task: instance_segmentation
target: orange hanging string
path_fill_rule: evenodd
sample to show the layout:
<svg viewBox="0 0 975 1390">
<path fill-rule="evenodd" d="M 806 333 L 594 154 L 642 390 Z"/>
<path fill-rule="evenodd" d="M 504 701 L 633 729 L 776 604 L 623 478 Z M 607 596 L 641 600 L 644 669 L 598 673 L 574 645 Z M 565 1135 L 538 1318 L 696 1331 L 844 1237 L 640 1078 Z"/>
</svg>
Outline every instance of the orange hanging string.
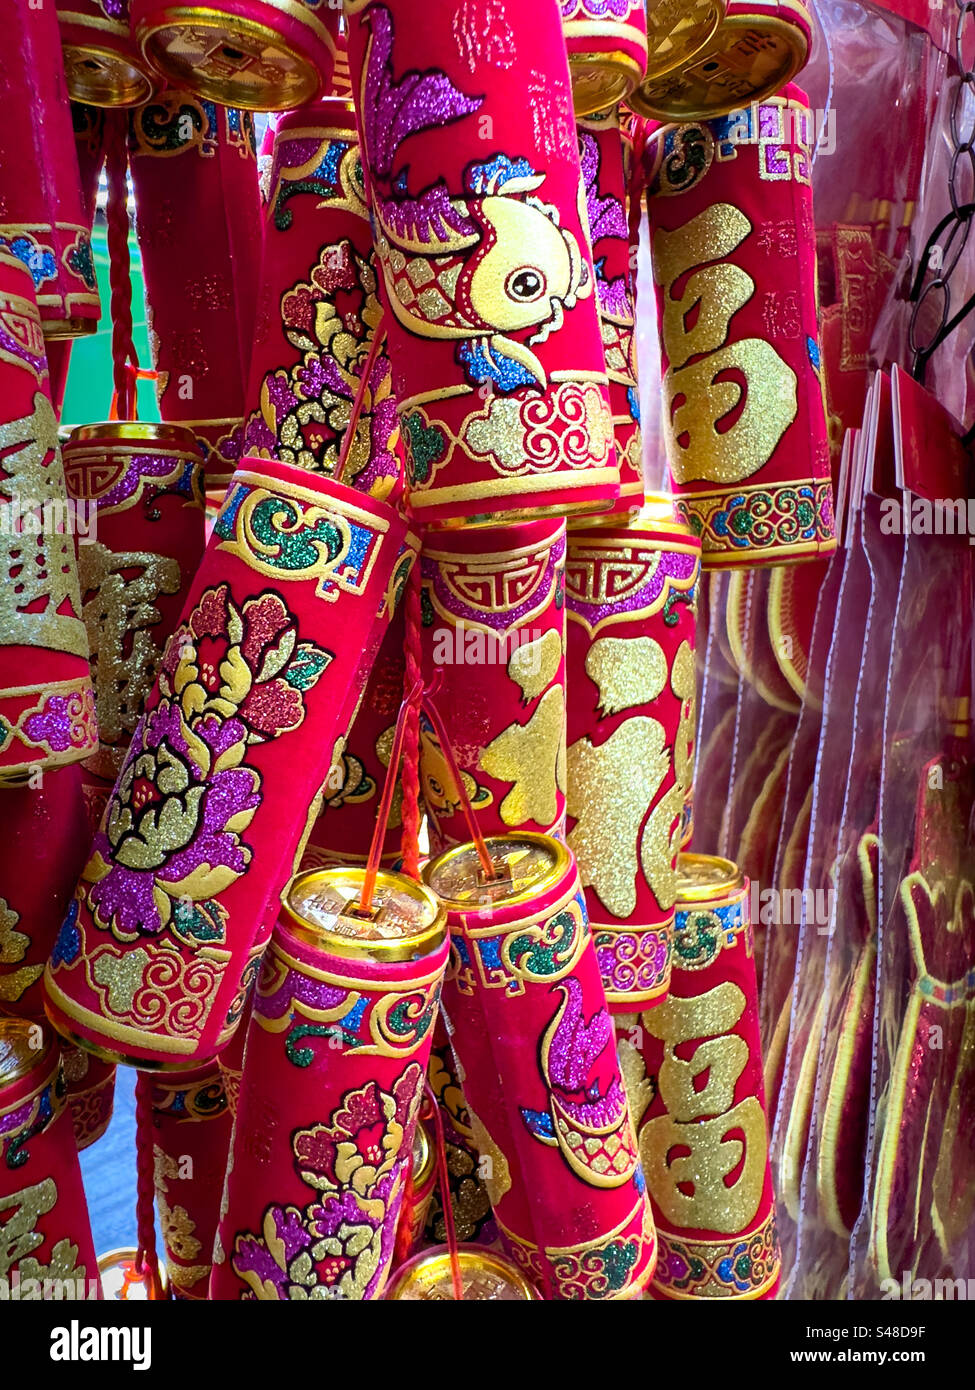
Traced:
<svg viewBox="0 0 975 1390">
<path fill-rule="evenodd" d="M 462 774 L 444 723 L 430 696 L 435 691 L 436 685 L 429 687 L 422 700 L 422 711 L 429 719 L 436 733 L 456 787 L 460 804 L 471 840 L 475 846 L 486 880 L 491 881 L 497 879 L 497 871 L 489 852 L 465 787 Z"/>
<path fill-rule="evenodd" d="M 397 781 L 405 736 L 407 718 L 411 703 L 420 697 L 423 683 L 418 683 L 401 704 L 395 728 L 389 763 L 377 816 L 358 905 L 360 911 L 367 913 L 371 910 L 376 880 L 381 861 L 383 845 L 394 793 Z"/>
<path fill-rule="evenodd" d="M 401 848 L 403 873 L 415 880 L 419 880 L 419 837 L 420 817 L 419 738 L 420 729 L 419 701 L 409 701 L 403 759 L 402 791 L 402 825 Z M 422 650 L 421 619 L 421 564 L 417 556 L 410 574 L 404 599 L 406 627 L 405 654 L 405 688 L 412 690 L 422 683 L 421 662 Z"/>
<path fill-rule="evenodd" d="M 355 438 L 356 432 L 363 408 L 367 391 L 371 389 L 370 385 L 373 370 L 386 335 L 381 316 L 373 335 L 363 371 L 359 381 L 333 476 L 336 482 L 342 483 L 347 464 Z"/>
<path fill-rule="evenodd" d="M 138 1249 L 135 1265 L 137 1272 L 145 1280 L 150 1300 L 160 1300 L 165 1298 L 160 1274 L 156 1242 L 154 1199 L 154 1164 L 152 1134 L 152 1112 L 150 1094 L 150 1078 L 144 1074 L 138 1074 L 136 1082 L 137 1198 L 136 1203 Z"/>
<path fill-rule="evenodd" d="M 106 211 L 111 295 L 112 349 L 114 389 L 122 419 L 134 419 L 135 385 L 129 367 L 138 369 L 138 359 L 133 338 L 132 293 L 130 272 L 127 155 L 128 111 L 106 112 L 106 177 L 108 192 Z"/>
<path fill-rule="evenodd" d="M 450 1192 L 445 1139 L 441 1110 L 428 1078 L 425 1083 L 426 1095 L 432 1106 L 437 1164 L 437 1180 L 444 1220 L 446 1240 L 450 1259 L 452 1284 L 455 1301 L 464 1301 L 463 1283 L 460 1267 L 457 1238 Z"/>
</svg>

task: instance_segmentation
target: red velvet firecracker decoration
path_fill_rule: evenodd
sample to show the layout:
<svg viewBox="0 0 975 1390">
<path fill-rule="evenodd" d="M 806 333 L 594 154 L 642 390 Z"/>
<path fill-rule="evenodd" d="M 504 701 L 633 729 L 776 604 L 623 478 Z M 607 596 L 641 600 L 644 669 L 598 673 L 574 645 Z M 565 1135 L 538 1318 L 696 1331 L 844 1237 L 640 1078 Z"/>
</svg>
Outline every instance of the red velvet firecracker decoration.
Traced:
<svg viewBox="0 0 975 1390">
<path fill-rule="evenodd" d="M 218 1066 L 212 1062 L 203 1067 L 152 1078 L 149 1090 L 156 1208 L 163 1237 L 169 1286 L 173 1298 L 193 1300 L 206 1299 L 233 1122 Z"/>
<path fill-rule="evenodd" d="M 46 975 L 47 1006 L 62 1031 L 128 1062 L 187 1066 L 213 1057 L 230 1041 L 273 919 L 274 903 L 293 872 L 311 807 L 362 693 L 369 670 L 416 550 L 402 518 L 383 505 L 334 482 L 276 463 L 255 461 L 236 474 L 145 707 Z"/>
<path fill-rule="evenodd" d="M 704 567 L 771 565 L 814 558 L 835 549 L 830 463 L 818 340 L 810 161 L 811 116 L 803 93 L 793 87 L 748 109 L 735 127 L 730 119 L 663 128 L 648 145 L 651 250 L 658 294 L 668 459 L 679 503 L 702 541 Z"/>
<path fill-rule="evenodd" d="M 161 419 L 191 428 L 204 452 L 207 487 L 225 486 L 242 455 L 242 424 L 253 334 L 261 241 L 260 207 L 253 122 L 250 114 L 211 105 L 184 91 L 167 90 L 133 114 L 130 161 L 150 323 L 150 336 Z"/>
<path fill-rule="evenodd" d="M 211 1285 L 214 1299 L 380 1299 L 390 1272 L 404 1188 L 414 1161 L 413 1140 L 448 947 L 444 911 L 432 893 L 404 876 L 380 871 L 369 915 L 357 910 L 364 871 L 336 869 L 305 872 L 293 882 L 261 972 L 254 1000 L 225 1201 Z"/>
<path fill-rule="evenodd" d="M 84 758 L 92 752 L 97 740 L 85 629 L 83 625 L 73 538 L 73 517 L 68 507 L 43 338 L 30 275 L 21 261 L 0 253 L 0 507 L 4 523 L 0 536 L 4 583 L 0 587 L 3 640 L 0 649 L 0 785 L 23 785 L 32 776 Z"/>
<path fill-rule="evenodd" d="M 46 1026 L 19 1020 L 0 1020 L 0 1225 L 4 1231 L 3 1270 L 9 1299 L 69 1298 L 75 1301 L 102 1297 L 89 1218 L 70 1115 L 65 1105 L 65 1086 L 59 1048 L 52 1032 Z"/>
<path fill-rule="evenodd" d="M 316 472 L 333 473 L 343 447 L 349 456 L 343 477 L 352 487 L 391 502 L 402 492 L 402 453 L 390 363 L 384 351 L 371 358 L 375 335 L 384 332 L 378 286 L 379 270 L 374 252 L 352 103 L 332 98 L 284 116 L 277 125 L 265 218 L 261 284 L 247 398 L 243 445 L 249 455 L 276 458 Z M 368 366 L 369 384 L 351 446 L 344 438 L 361 377 Z"/>
<path fill-rule="evenodd" d="M 695 610 L 700 574 L 700 541 L 677 515 L 672 498 L 657 496 L 628 524 L 571 530 L 566 571 L 568 716 L 568 843 L 578 863 L 607 999 L 613 1012 L 627 1012 L 665 998 L 670 981 L 677 857 L 683 832 L 684 800 L 690 784 L 690 752 L 693 740 Z"/>
<path fill-rule="evenodd" d="M 654 1228 L 636 1149 L 636 1141 L 616 1057 L 615 1042 L 575 862 L 565 847 L 549 837 L 521 834 L 487 839 L 486 850 L 496 878 L 488 879 L 472 843 L 450 850 L 427 866 L 423 876 L 447 905 L 453 950 L 443 1007 L 478 1151 L 491 1162 L 487 1186 L 504 1246 L 547 1300 L 638 1297 L 650 1279 L 656 1258 Z"/>
<path fill-rule="evenodd" d="M 90 238 L 90 219 L 86 217 L 54 4 L 35 5 L 29 0 L 12 0 L 5 13 L 4 60 L 0 76 L 0 101 L 5 115 L 0 136 L 0 253 L 18 257 L 30 270 L 45 338 L 69 338 L 95 331 L 100 309 Z"/>
<path fill-rule="evenodd" d="M 580 173 L 568 70 L 558 0 L 526 5 L 506 0 L 389 0 L 351 0 L 347 5 L 350 63 L 388 316 L 387 331 L 407 456 L 409 506 L 427 524 L 453 526 L 608 507 L 619 493 L 590 247 L 578 204 Z"/>
<path fill-rule="evenodd" d="M 519 829 L 563 835 L 565 811 L 565 609 L 564 596 L 565 524 L 554 518 L 427 539 L 422 558 L 423 661 L 427 677 L 437 680 L 433 701 L 441 715 L 482 832 L 501 833 Z M 470 834 L 461 807 L 461 797 L 436 730 L 424 718 L 420 738 L 421 779 L 433 851 L 466 840 Z"/>
<path fill-rule="evenodd" d="M 621 1057 L 639 1133 L 640 1153 L 657 1227 L 661 1251 L 650 1293 L 660 1299 L 771 1299 L 776 1295 L 781 1270 L 770 1165 L 748 882 L 729 861 L 701 855 L 680 856 L 673 973 L 668 999 L 634 1019 L 618 1021 Z"/>
</svg>

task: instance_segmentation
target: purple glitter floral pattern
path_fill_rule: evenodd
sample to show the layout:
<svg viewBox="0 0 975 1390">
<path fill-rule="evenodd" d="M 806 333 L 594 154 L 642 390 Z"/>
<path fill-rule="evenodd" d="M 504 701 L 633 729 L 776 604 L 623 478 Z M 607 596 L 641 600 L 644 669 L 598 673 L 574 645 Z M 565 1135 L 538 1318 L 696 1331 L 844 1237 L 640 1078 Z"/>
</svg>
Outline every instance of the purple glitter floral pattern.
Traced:
<svg viewBox="0 0 975 1390">
<path fill-rule="evenodd" d="M 307 281 L 294 284 L 281 298 L 281 322 L 284 339 L 301 355 L 294 363 L 266 373 L 261 387 L 260 404 L 243 425 L 246 452 L 272 458 L 316 472 L 333 473 L 338 463 L 352 407 L 381 314 L 373 255 L 362 256 L 347 238 L 323 247 Z M 400 435 L 389 358 L 381 351 L 372 365 L 361 412 L 347 460 L 346 477 L 358 489 L 383 501 L 395 487 L 401 468 L 398 451 Z"/>
<path fill-rule="evenodd" d="M 91 752 L 98 746 L 98 734 L 93 691 L 86 680 L 80 689 L 61 695 L 42 696 L 42 705 L 21 722 L 22 731 L 32 746 L 44 747 L 55 755 L 70 752 Z"/>
<path fill-rule="evenodd" d="M 81 880 L 96 925 L 126 942 L 167 931 L 194 951 L 224 942 L 226 911 L 219 897 L 246 872 L 254 853 L 243 837 L 261 804 L 261 776 L 246 762 L 249 747 L 299 727 L 304 718 L 306 694 L 328 664 L 329 652 L 299 638 L 297 621 L 278 594 L 269 591 L 235 605 L 226 584 L 205 591 L 189 618 L 172 634 L 158 676 L 159 698 L 138 725 Z"/>
<path fill-rule="evenodd" d="M 673 951 L 672 934 L 666 929 L 649 929 L 641 932 L 600 930 L 594 937 L 597 959 L 607 996 L 639 995 L 646 1002 L 666 991 L 670 977 Z"/>
<path fill-rule="evenodd" d="M 416 1062 L 411 1062 L 387 1091 L 375 1080 L 345 1094 L 327 1122 L 293 1132 L 292 1140 L 293 1167 L 312 1195 L 305 1208 L 272 1204 L 264 1212 L 260 1234 L 237 1232 L 233 1246 L 232 1267 L 247 1288 L 241 1298 L 267 1300 L 374 1299 L 380 1296 L 390 1270 L 407 1166 L 412 1162 L 412 1138 L 425 1073 Z"/>
</svg>

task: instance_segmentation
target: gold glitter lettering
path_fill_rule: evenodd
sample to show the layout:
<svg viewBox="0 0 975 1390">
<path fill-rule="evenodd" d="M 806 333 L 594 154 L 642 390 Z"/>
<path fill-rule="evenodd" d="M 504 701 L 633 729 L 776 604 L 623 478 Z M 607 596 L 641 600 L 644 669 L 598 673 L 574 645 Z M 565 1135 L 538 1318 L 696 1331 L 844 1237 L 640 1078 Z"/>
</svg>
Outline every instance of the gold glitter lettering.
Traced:
<svg viewBox="0 0 975 1390">
<path fill-rule="evenodd" d="M 769 342 L 751 337 L 728 343 L 733 317 L 754 294 L 755 283 L 745 271 L 725 260 L 754 230 L 739 208 L 718 202 L 671 231 L 658 229 L 653 238 L 654 276 L 663 289 L 662 337 L 669 364 L 664 383 L 668 404 L 668 456 L 676 481 L 704 480 L 726 484 L 737 483 L 757 472 L 768 460 L 797 413 L 797 378 Z"/>
<path fill-rule="evenodd" d="M 53 1209 L 57 1199 L 57 1188 L 53 1179 L 48 1178 L 37 1184 L 0 1197 L 0 1214 L 13 1210 L 13 1215 L 0 1224 L 0 1278 L 6 1279 L 14 1265 L 41 1245 L 45 1235 L 35 1229 L 39 1218 Z"/>
<path fill-rule="evenodd" d="M 735 1088 L 748 1063 L 748 1043 L 731 1032 L 744 1013 L 745 993 L 734 982 L 724 982 L 699 997 L 686 999 L 670 996 L 664 1003 L 642 1014 L 643 1027 L 665 1045 L 658 1076 L 660 1095 L 669 1112 L 649 1120 L 640 1133 L 641 1157 L 651 1192 L 665 1219 L 678 1228 L 696 1228 L 730 1234 L 743 1231 L 756 1216 L 764 1185 L 767 1155 L 765 1116 L 757 1097 L 751 1095 L 734 1105 Z M 676 1048 L 701 1038 L 691 1057 L 677 1057 Z"/>
<path fill-rule="evenodd" d="M 481 754 L 480 767 L 491 777 L 514 784 L 501 803 L 499 810 L 503 822 L 509 826 L 520 826 L 531 820 L 546 826 L 554 824 L 558 814 L 558 764 L 565 740 L 565 704 L 563 687 L 559 685 L 551 688 L 543 695 L 528 725 L 512 724 L 496 737 Z"/>
<path fill-rule="evenodd" d="M 79 547 L 79 567 L 82 590 L 85 595 L 83 615 L 92 654 L 91 666 L 101 744 L 116 745 L 127 742 L 133 733 L 154 680 L 162 649 L 150 631 L 162 618 L 156 604 L 160 596 L 178 593 L 180 585 L 180 569 L 177 560 L 148 552 L 112 552 L 99 542 Z"/>
<path fill-rule="evenodd" d="M 21 916 L 4 899 L 0 897 L 0 966 L 16 964 L 24 959 L 30 944 L 30 936 L 15 929 Z M 0 974 L 0 1001 L 15 1003 L 43 972 L 43 964 L 27 966 L 12 972 Z"/>
<path fill-rule="evenodd" d="M 5 644 L 43 647 L 87 658 L 88 644 L 83 623 L 73 539 L 67 524 L 67 496 L 57 438 L 57 422 L 49 399 L 38 391 L 30 415 L 0 425 L 0 500 L 12 509 L 25 508 L 16 528 L 9 525 L 0 537 L 3 577 L 0 587 L 0 636 Z"/>
<path fill-rule="evenodd" d="M 599 689 L 598 711 L 601 718 L 616 714 L 625 709 L 646 704 L 660 696 L 666 685 L 667 665 L 663 649 L 654 639 L 645 636 L 633 638 L 601 637 L 593 643 L 586 657 L 586 673 Z"/>
<path fill-rule="evenodd" d="M 637 849 L 640 826 L 671 765 L 663 727 L 657 720 L 644 716 L 634 716 L 621 725 L 605 742 L 595 747 L 587 737 L 579 740 L 568 749 L 568 814 L 578 820 L 567 840 L 576 857 L 583 885 L 593 887 L 607 910 L 620 918 L 628 918 L 636 908 Z"/>
<path fill-rule="evenodd" d="M 676 653 L 671 674 L 671 688 L 674 694 L 681 702 L 681 712 L 674 753 L 677 782 L 685 792 L 690 788 L 692 775 L 692 756 L 695 734 L 696 677 L 694 653 L 688 641 L 683 641 Z"/>
</svg>

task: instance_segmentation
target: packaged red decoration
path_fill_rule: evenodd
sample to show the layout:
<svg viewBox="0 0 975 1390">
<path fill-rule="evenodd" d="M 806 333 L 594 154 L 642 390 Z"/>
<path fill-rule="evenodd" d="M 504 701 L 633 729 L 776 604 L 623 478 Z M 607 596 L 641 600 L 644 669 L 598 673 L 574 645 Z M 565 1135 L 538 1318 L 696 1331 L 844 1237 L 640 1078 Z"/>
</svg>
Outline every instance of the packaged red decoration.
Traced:
<svg viewBox="0 0 975 1390">
<path fill-rule="evenodd" d="M 341 6 L 330 0 L 200 0 L 188 6 L 169 0 L 132 0 L 132 26 L 146 58 L 170 84 L 187 89 L 211 103 L 257 111 L 291 110 L 327 92 L 337 52 Z"/>
<path fill-rule="evenodd" d="M 821 556 L 835 548 L 830 459 L 820 366 L 815 279 L 815 246 L 810 181 L 811 116 L 804 93 L 793 88 L 722 120 L 667 127 L 657 132 L 647 152 L 651 173 L 648 202 L 654 277 L 658 288 L 667 452 L 676 493 L 695 531 L 702 537 L 704 567 L 784 563 Z"/>
<path fill-rule="evenodd" d="M 626 98 L 638 113 L 656 119 L 674 121 L 710 119 L 734 112 L 738 115 L 753 102 L 764 102 L 782 89 L 806 64 L 812 44 L 811 14 L 802 0 L 728 0 L 725 13 L 711 38 L 686 59 L 657 76 L 652 65 L 648 79 Z M 695 7 L 703 15 L 702 5 Z"/>
<path fill-rule="evenodd" d="M 748 882 L 729 860 L 687 853 L 680 857 L 673 974 L 668 998 L 621 1029 L 620 1051 L 639 1130 L 640 1153 L 657 1225 L 660 1253 L 650 1294 L 661 1299 L 770 1299 L 778 1289 L 780 1262 L 770 1168 Z"/>
<path fill-rule="evenodd" d="M 0 253 L 0 512 L 3 522 L 0 533 L 3 580 L 0 593 L 0 785 L 24 784 L 34 773 L 81 760 L 93 751 L 98 738 L 89 670 L 87 636 L 83 625 L 73 534 L 77 517 L 67 500 L 42 332 L 29 271 L 19 260 Z"/>
<path fill-rule="evenodd" d="M 145 1066 L 184 1067 L 211 1059 L 231 1039 L 272 923 L 276 898 L 290 877 L 311 806 L 333 760 L 336 742 L 348 728 L 386 625 L 413 560 L 415 545 L 403 519 L 386 506 L 336 483 L 278 463 L 256 461 L 236 474 L 150 693 L 46 974 L 47 1007 L 61 1031 L 113 1058 Z"/>
<path fill-rule="evenodd" d="M 388 501 L 402 490 L 402 453 L 390 362 L 384 350 L 371 354 L 382 313 L 378 292 L 379 270 L 374 251 L 352 102 L 331 98 L 287 115 L 277 124 L 265 217 L 261 285 L 246 404 L 244 446 L 248 455 L 277 458 L 315 472 L 335 472 L 362 374 L 369 368 L 369 382 L 343 476 L 356 489 Z"/>
<path fill-rule="evenodd" d="M 136 224 L 142 257 L 157 394 L 161 419 L 191 428 L 204 452 L 207 488 L 226 485 L 242 455 L 242 424 L 253 334 L 261 249 L 261 216 L 253 119 L 247 112 L 215 106 L 184 91 L 167 90 L 138 110 L 132 117 L 130 167 L 136 203 Z"/>
<path fill-rule="evenodd" d="M 529 6 L 510 0 L 347 0 L 350 62 L 386 306 L 385 323 L 406 450 L 409 500 L 416 517 L 431 525 L 495 524 L 511 519 L 607 508 L 619 491 L 590 246 L 579 202 L 580 169 L 567 61 L 557 0 Z"/>
<path fill-rule="evenodd" d="M 153 1078 L 150 1090 L 155 1199 L 164 1244 L 169 1286 L 175 1299 L 206 1299 L 233 1123 L 218 1065 L 212 1062 L 203 1067 Z"/>
<path fill-rule="evenodd" d="M 212 1299 L 380 1299 L 389 1276 L 404 1186 L 414 1162 L 414 1133 L 448 948 L 444 911 L 431 891 L 403 876 L 380 870 L 368 912 L 361 907 L 364 870 L 336 869 L 301 873 L 291 885 L 258 982 L 248 1036 L 246 1064 L 238 1104 L 232 1157 L 211 1285 Z"/>
<path fill-rule="evenodd" d="M 424 669 L 438 680 L 433 700 L 441 715 L 482 833 L 503 833 L 517 829 L 563 834 L 565 810 L 565 522 L 553 519 L 429 538 L 421 556 Z M 469 837 L 458 788 L 436 731 L 425 719 L 421 723 L 421 780 L 434 851 Z"/>
<path fill-rule="evenodd" d="M 563 29 L 569 60 L 575 111 L 581 116 L 616 106 L 645 77 L 647 65 L 647 0 L 560 0 Z"/>
<path fill-rule="evenodd" d="M 569 532 L 566 572 L 568 712 L 568 842 L 578 864 L 603 982 L 612 1012 L 627 1012 L 665 997 L 670 979 L 677 858 L 684 827 L 683 812 L 690 781 L 695 681 L 695 622 L 700 570 L 700 541 L 677 514 L 672 497 L 654 496 L 630 523 Z"/>
<path fill-rule="evenodd" d="M 473 843 L 451 849 L 425 867 L 424 879 L 446 903 L 453 955 L 443 998 L 444 1012 L 480 1155 L 490 1161 L 486 1183 L 505 1250 L 547 1300 L 637 1298 L 648 1283 L 657 1257 L 654 1228 L 617 1058 L 612 1020 L 608 1012 L 575 861 L 562 844 L 546 836 L 521 833 L 488 838 L 484 847 L 493 875 L 489 878 Z"/>
<path fill-rule="evenodd" d="M 60 28 L 67 88 L 72 100 L 96 107 L 132 107 L 142 105 L 160 84 L 158 76 L 141 52 L 130 28 L 129 0 L 57 0 L 57 11 Z"/>
<path fill-rule="evenodd" d="M 91 222 L 84 212 L 81 181 L 62 62 L 57 17 L 52 3 L 35 4 L 32 0 L 12 0 L 5 13 L 5 54 L 0 76 L 0 101 L 5 115 L 0 133 L 0 254 L 17 257 L 30 271 L 46 338 L 69 338 L 95 331 L 100 309 L 90 237 Z"/>
<path fill-rule="evenodd" d="M 65 1086 L 59 1047 L 48 1027 L 19 1020 L 0 1020 L 0 1210 L 5 1238 L 3 1271 L 7 1298 L 21 1300 L 57 1297 L 72 1300 L 100 1299 L 101 1292 L 88 1212 L 70 1115 L 65 1106 Z"/>
</svg>

